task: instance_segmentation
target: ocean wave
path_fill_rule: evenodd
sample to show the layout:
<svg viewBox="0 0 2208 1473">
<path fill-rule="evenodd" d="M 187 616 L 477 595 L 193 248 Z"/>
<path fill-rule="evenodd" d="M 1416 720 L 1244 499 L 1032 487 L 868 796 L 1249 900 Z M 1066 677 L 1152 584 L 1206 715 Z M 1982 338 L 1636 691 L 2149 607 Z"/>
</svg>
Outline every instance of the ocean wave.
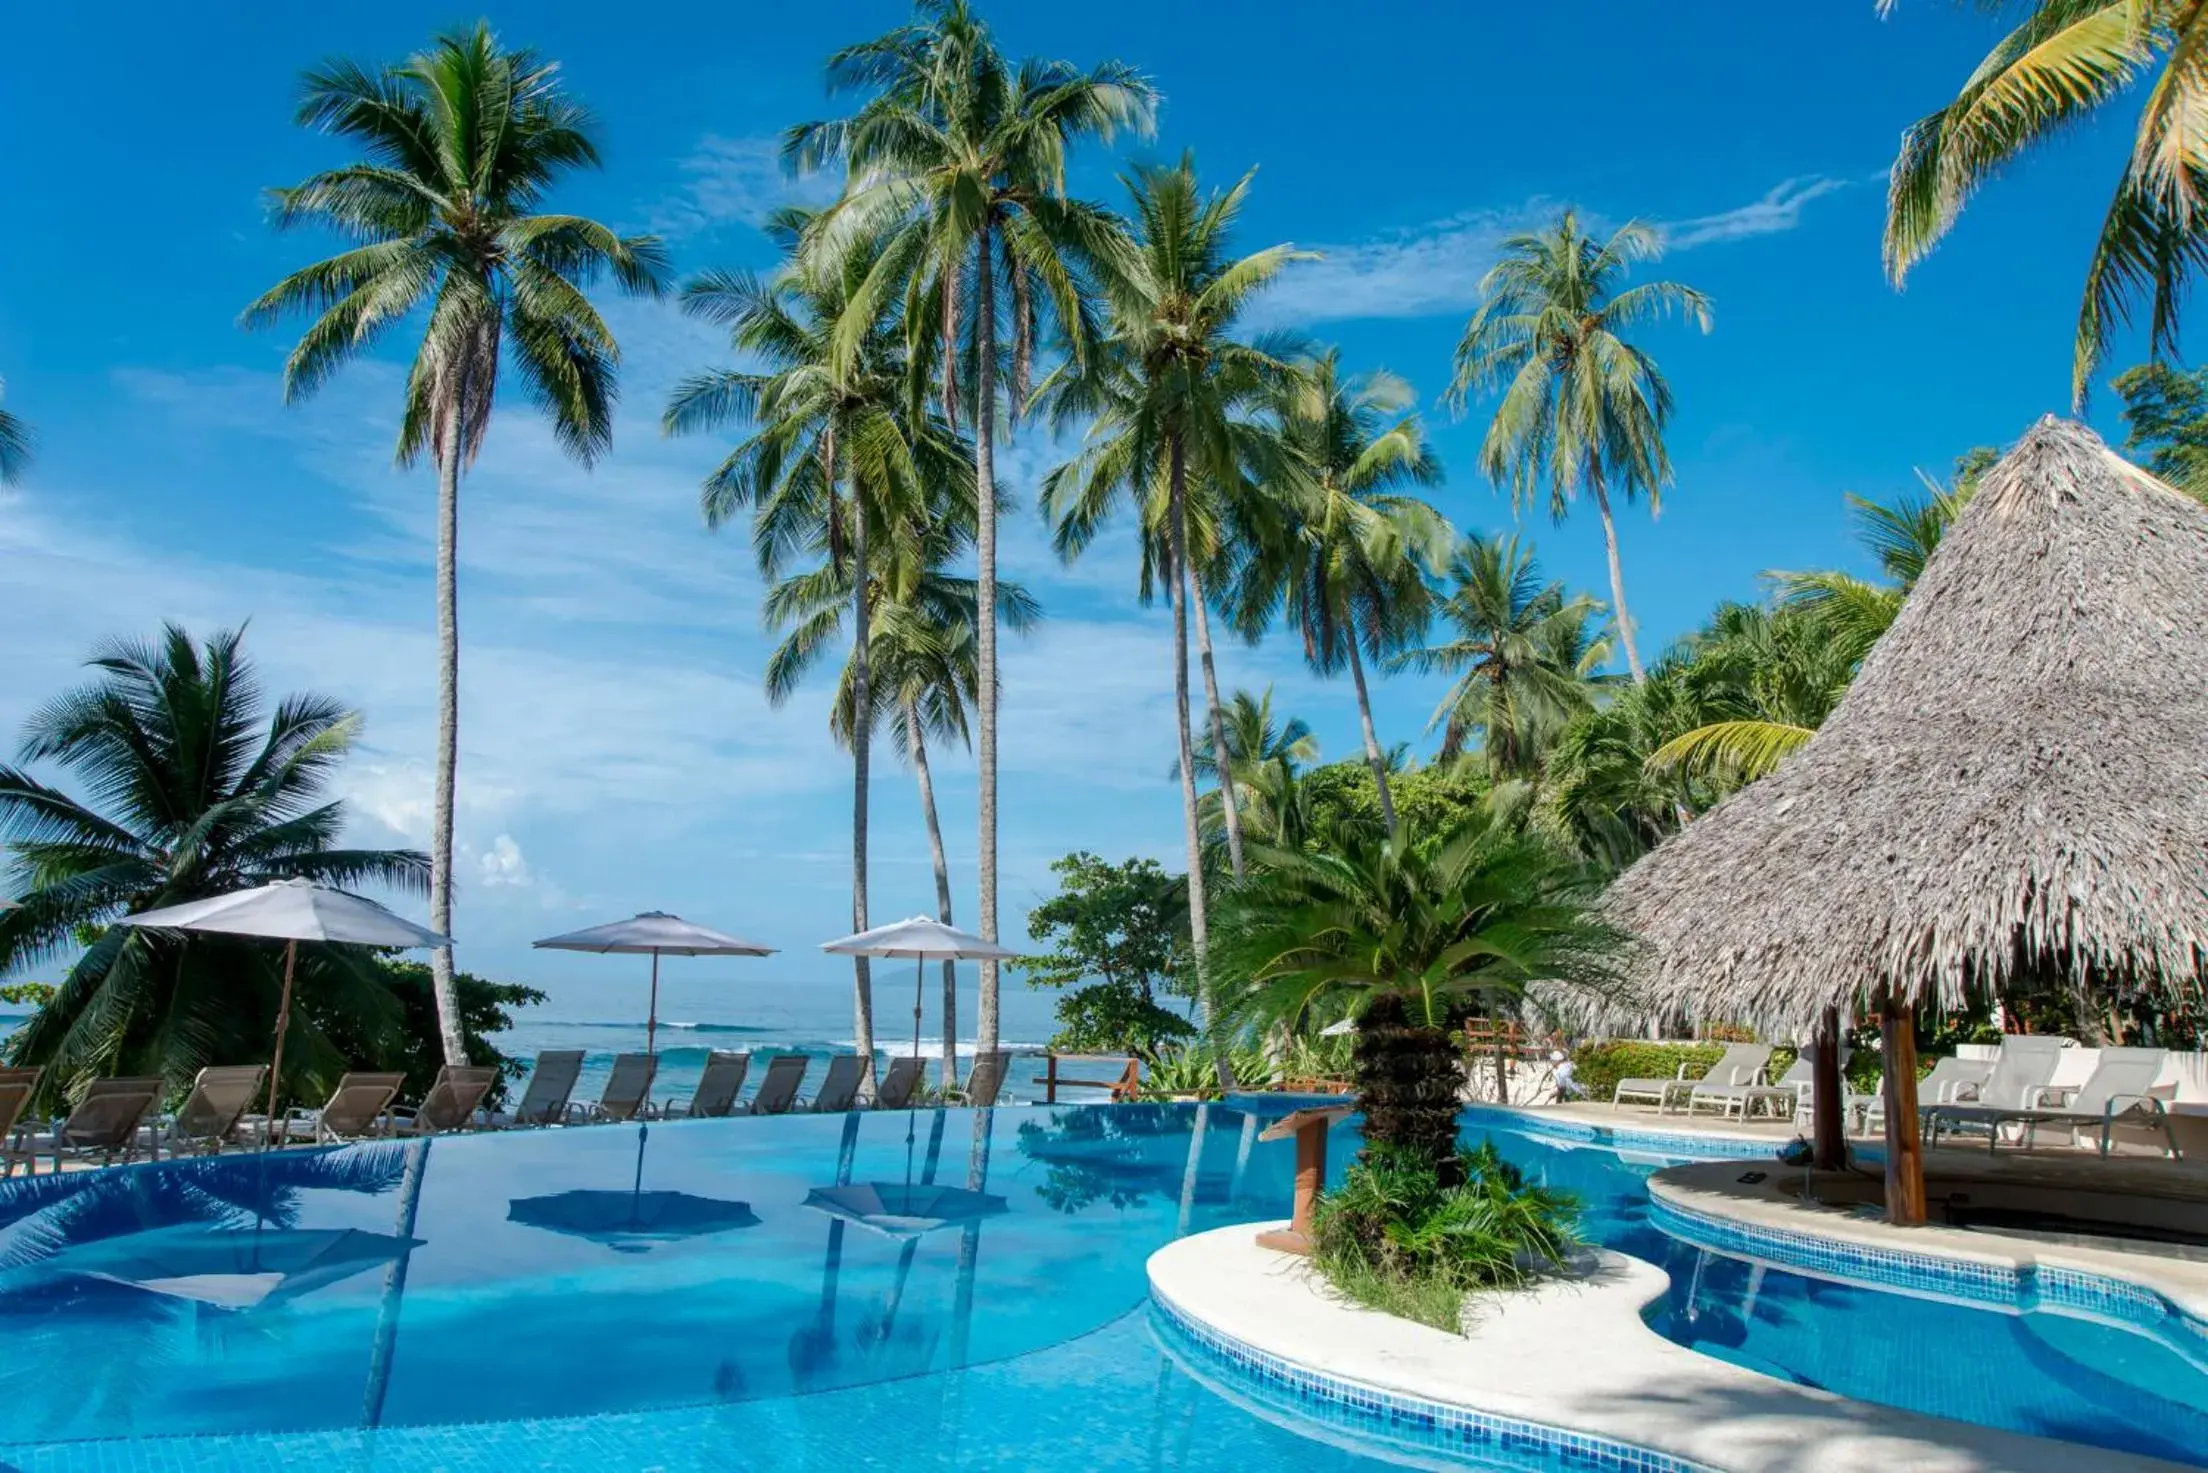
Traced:
<svg viewBox="0 0 2208 1473">
<path fill-rule="evenodd" d="M 630 1030 L 641 1032 L 647 1028 L 647 1019 L 612 1021 L 542 1020 L 524 1017 L 516 1020 L 515 1030 L 589 1029 L 594 1030 Z M 765 1026 L 660 1020 L 657 1025 L 659 1030 L 693 1032 L 711 1034 L 737 1034 L 762 1035 L 779 1031 Z"/>
</svg>

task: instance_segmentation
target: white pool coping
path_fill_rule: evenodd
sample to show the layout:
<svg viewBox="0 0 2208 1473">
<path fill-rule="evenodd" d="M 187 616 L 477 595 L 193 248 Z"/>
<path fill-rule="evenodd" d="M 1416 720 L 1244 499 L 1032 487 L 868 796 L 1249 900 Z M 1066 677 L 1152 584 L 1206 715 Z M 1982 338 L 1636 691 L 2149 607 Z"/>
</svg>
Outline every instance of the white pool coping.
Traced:
<svg viewBox="0 0 2208 1473">
<path fill-rule="evenodd" d="M 1256 1247 L 1254 1233 L 1272 1224 L 1246 1224 L 1185 1237 L 1159 1250 L 1147 1263 L 1153 1297 L 1213 1334 L 1335 1384 L 1390 1393 L 1653 1451 L 1727 1473 L 2079 1473 L 2176 1473 L 2177 1464 L 1914 1414 L 1795 1385 L 1672 1344 L 1643 1323 L 1642 1309 L 1669 1289 L 1669 1275 L 1651 1264 L 1606 1250 L 1589 1277 L 1496 1296 L 1482 1303 L 1464 1338 L 1349 1304 L 1327 1294 L 1303 1261 Z"/>
</svg>

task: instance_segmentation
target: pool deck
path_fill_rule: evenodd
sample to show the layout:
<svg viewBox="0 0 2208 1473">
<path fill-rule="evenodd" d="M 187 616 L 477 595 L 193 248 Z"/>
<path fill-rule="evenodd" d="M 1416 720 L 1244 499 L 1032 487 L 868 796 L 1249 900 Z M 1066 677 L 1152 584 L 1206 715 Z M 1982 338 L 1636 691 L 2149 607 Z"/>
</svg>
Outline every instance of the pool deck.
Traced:
<svg viewBox="0 0 2208 1473">
<path fill-rule="evenodd" d="M 1171 1316 L 1228 1345 L 1237 1358 L 1261 1357 L 1307 1390 L 1345 1405 L 1456 1409 L 1528 1438 L 1562 1436 L 1595 1443 L 1596 1462 L 1631 1467 L 1635 1448 L 1661 1455 L 1645 1465 L 1739 1473 L 2077 1473 L 2171 1473 L 2176 1464 L 1913 1414 L 1779 1381 L 1671 1343 L 1646 1326 L 1640 1312 L 1669 1287 L 1663 1270 L 1624 1255 L 1602 1252 L 1588 1276 L 1482 1300 L 1463 1338 L 1332 1298 L 1302 1261 L 1256 1247 L 1254 1224 L 1214 1230 L 1169 1244 L 1148 1261 L 1152 1293 Z M 1235 1366 L 1222 1356 L 1218 1366 L 1231 1384 Z"/>
</svg>

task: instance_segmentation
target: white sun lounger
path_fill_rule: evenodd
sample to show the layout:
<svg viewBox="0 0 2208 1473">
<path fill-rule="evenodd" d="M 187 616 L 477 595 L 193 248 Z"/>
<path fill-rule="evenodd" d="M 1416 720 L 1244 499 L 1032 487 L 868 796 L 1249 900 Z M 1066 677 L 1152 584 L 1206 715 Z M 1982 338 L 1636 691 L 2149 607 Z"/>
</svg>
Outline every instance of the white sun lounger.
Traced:
<svg viewBox="0 0 2208 1473">
<path fill-rule="evenodd" d="M 1783 1102 L 1791 1112 L 1806 1098 L 1812 1085 L 1813 1056 L 1804 1050 L 1775 1083 L 1767 1084 L 1713 1084 L 1706 1080 L 1696 1082 L 1689 1094 L 1687 1110 L 1690 1115 L 1702 1108 L 1714 1108 L 1727 1118 L 1737 1116 L 1745 1121 L 1760 1103 L 1775 1117 L 1780 1113 L 1779 1107 Z"/>
<path fill-rule="evenodd" d="M 853 1109 L 864 1071 L 864 1060 L 856 1054 L 833 1056 L 819 1090 L 805 1108 L 815 1113 L 841 1113 Z"/>
<path fill-rule="evenodd" d="M 771 1058 L 758 1090 L 743 1112 L 750 1115 L 776 1115 L 789 1112 L 796 1103 L 799 1089 L 810 1063 L 809 1057 L 801 1054 L 785 1054 Z"/>
<path fill-rule="evenodd" d="M 520 1103 L 510 1112 L 494 1117 L 491 1123 L 496 1128 L 532 1127 L 566 1123 L 569 1112 L 569 1100 L 580 1073 L 585 1055 L 583 1050 L 541 1050 L 534 1062 Z"/>
<path fill-rule="evenodd" d="M 1613 1108 L 1620 1106 L 1629 1098 L 1653 1101 L 1661 1111 L 1668 1110 L 1675 1099 L 1685 1102 L 1697 1086 L 1745 1086 L 1758 1082 L 1772 1051 L 1770 1044 L 1729 1044 L 1720 1059 L 1699 1079 L 1687 1079 L 1683 1063 L 1674 1078 L 1629 1078 L 1619 1081 L 1613 1092 Z"/>
<path fill-rule="evenodd" d="M 873 1108 L 884 1110 L 901 1110 L 909 1108 L 924 1071 L 925 1061 L 916 1056 L 900 1056 L 892 1059 L 886 1072 L 879 1082 Z"/>
<path fill-rule="evenodd" d="M 2163 1100 L 2151 1093 L 2167 1058 L 2162 1048 L 2102 1048 L 2093 1073 L 2081 1087 L 2058 1087 L 2044 1084 L 2028 1089 L 2020 1108 L 1994 1104 L 1950 1104 L 1933 1106 L 1927 1113 L 1932 1145 L 1937 1145 L 1942 1128 L 1981 1127 L 1987 1131 L 1989 1151 L 1999 1148 L 2002 1125 L 2021 1124 L 2024 1148 L 2035 1146 L 2038 1126 L 2057 1125 L 2069 1128 L 2074 1146 L 2078 1130 L 2097 1127 L 2100 1154 L 2108 1155 L 2114 1124 L 2132 1114 L 2161 1127 L 2170 1159 L 2180 1154 Z"/>
<path fill-rule="evenodd" d="M 635 1118 L 648 1102 L 651 1083 L 656 1072 L 656 1057 L 646 1053 L 624 1053 L 616 1056 L 599 1101 L 571 1110 L 571 1114 L 589 1122 L 623 1122 Z"/>
<path fill-rule="evenodd" d="M 710 1052 L 691 1100 L 686 1106 L 670 1100 L 659 1112 L 662 1118 L 723 1118 L 737 1112 L 737 1099 L 748 1071 L 749 1052 L 716 1050 Z"/>
<path fill-rule="evenodd" d="M 1942 1126 L 1934 1122 L 1932 1113 L 1963 1104 L 1991 1111 L 2028 1109 L 2037 1106 L 2039 1095 L 2051 1082 L 2067 1040 L 2053 1035 L 2005 1035 L 1989 1073 L 1981 1084 L 1958 1083 L 1946 1091 L 1948 1099 L 1925 1102 L 1920 1086 L 1919 1106 L 1921 1127 L 1935 1139 L 1940 1130 L 1997 1132 L 2000 1127 L 1984 1116 L 1952 1117 Z"/>
</svg>

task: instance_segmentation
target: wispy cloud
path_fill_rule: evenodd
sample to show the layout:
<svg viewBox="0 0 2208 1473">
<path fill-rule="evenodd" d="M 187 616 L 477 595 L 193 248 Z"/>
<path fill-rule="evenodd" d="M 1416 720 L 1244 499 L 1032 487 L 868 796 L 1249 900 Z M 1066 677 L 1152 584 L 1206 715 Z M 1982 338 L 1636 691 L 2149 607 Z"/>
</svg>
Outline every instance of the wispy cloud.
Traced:
<svg viewBox="0 0 2208 1473">
<path fill-rule="evenodd" d="M 1478 282 L 1496 260 L 1502 241 L 1553 216 L 1560 202 L 1537 196 L 1511 208 L 1470 211 L 1360 242 L 1321 246 L 1323 259 L 1293 267 L 1254 305 L 1254 316 L 1269 326 L 1361 318 L 1410 318 L 1468 310 L 1478 302 Z M 1849 181 L 1823 175 L 1785 180 L 1757 200 L 1715 213 L 1657 224 L 1674 252 L 1797 229 L 1810 202 L 1848 187 Z M 1590 209 L 1586 218 L 1597 228 L 1616 223 Z"/>
<path fill-rule="evenodd" d="M 709 134 L 676 166 L 683 182 L 678 194 L 660 203 L 648 217 L 652 230 L 679 237 L 730 224 L 758 225 L 774 209 L 787 203 L 826 204 L 834 199 L 838 187 L 832 175 L 821 173 L 792 179 L 782 166 L 779 139 L 772 136 L 727 137 Z"/>
</svg>

